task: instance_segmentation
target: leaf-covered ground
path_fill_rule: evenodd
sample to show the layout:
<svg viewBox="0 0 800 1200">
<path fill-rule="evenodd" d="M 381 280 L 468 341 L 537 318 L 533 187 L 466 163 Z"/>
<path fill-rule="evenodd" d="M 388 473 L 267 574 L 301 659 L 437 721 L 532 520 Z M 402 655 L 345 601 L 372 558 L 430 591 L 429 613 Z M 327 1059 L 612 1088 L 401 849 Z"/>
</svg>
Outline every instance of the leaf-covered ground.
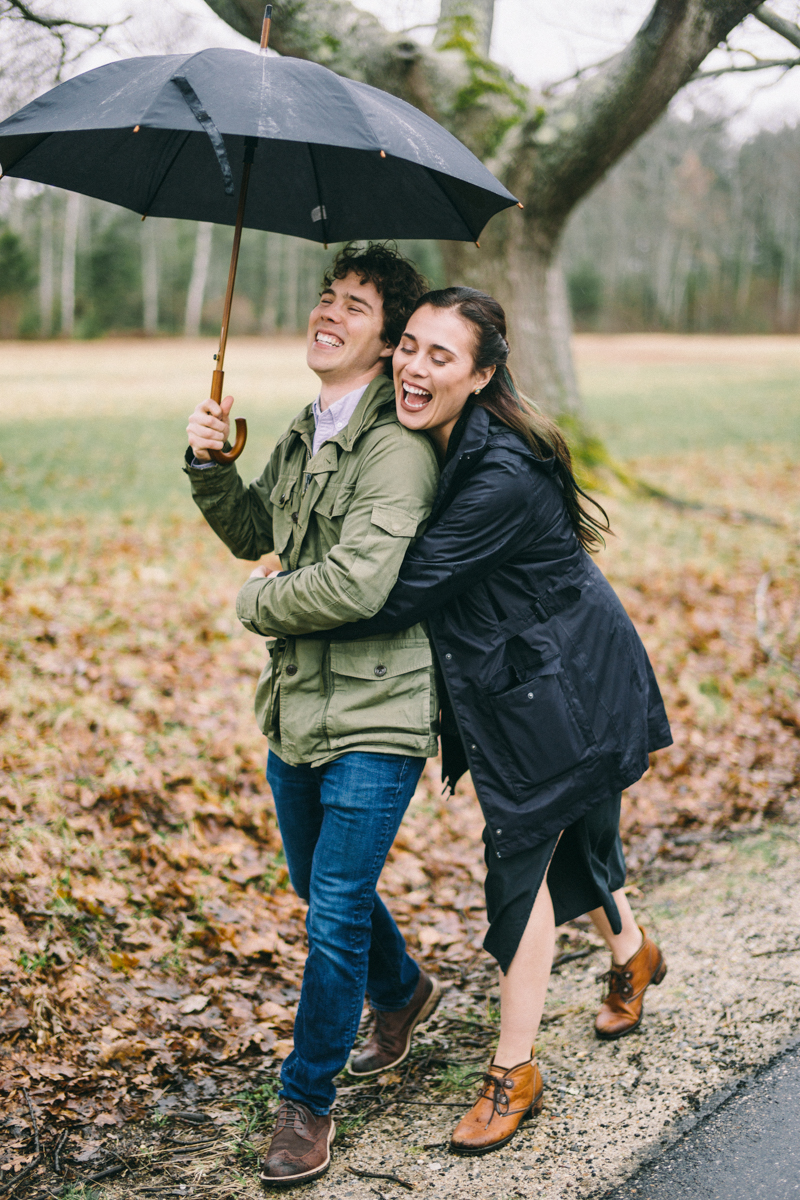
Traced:
<svg viewBox="0 0 800 1200">
<path fill-rule="evenodd" d="M 60 1131 L 70 1131 L 60 1166 L 79 1178 L 108 1127 L 197 1108 L 219 1096 L 247 1095 L 288 1052 L 304 957 L 303 907 L 290 889 L 264 773 L 265 745 L 252 717 L 252 693 L 264 654 L 262 642 L 239 629 L 232 600 L 248 568 L 232 560 L 200 521 L 191 518 L 57 517 L 20 512 L 2 521 L 2 659 L 0 665 L 0 1095 L 8 1139 L 0 1164 L 2 1188 L 35 1162 L 29 1103 L 50 1135 L 49 1170 Z M 620 496 L 608 501 L 615 530 L 601 561 L 647 644 L 667 702 L 676 742 L 625 797 L 624 829 L 633 881 L 652 864 L 679 871 L 704 840 L 781 815 L 800 795 L 800 577 L 798 570 L 799 466 L 780 449 L 731 450 L 637 463 L 651 482 L 732 510 L 761 512 L 780 527 L 682 512 Z M 431 762 L 384 871 L 382 887 L 415 952 L 456 981 L 484 971 L 481 819 L 468 781 L 451 801 L 442 801 L 436 763 Z"/>
</svg>

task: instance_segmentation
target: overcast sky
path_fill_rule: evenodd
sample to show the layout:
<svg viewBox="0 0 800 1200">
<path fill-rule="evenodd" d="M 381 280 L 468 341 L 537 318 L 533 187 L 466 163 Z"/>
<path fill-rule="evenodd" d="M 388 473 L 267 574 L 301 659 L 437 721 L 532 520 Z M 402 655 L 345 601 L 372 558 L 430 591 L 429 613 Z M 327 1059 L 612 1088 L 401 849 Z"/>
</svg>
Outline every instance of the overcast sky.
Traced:
<svg viewBox="0 0 800 1200">
<path fill-rule="evenodd" d="M 512 69 L 519 79 L 534 87 L 569 76 L 577 69 L 605 58 L 623 46 L 640 25 L 652 5 L 652 0 L 537 0 L 496 0 L 492 50 L 494 58 Z M 189 51 L 211 45 L 252 46 L 216 17 L 203 0 L 61 0 L 51 0 L 52 11 L 70 9 L 84 20 L 116 20 L 126 22 L 113 35 L 108 47 L 96 50 L 80 63 L 79 71 L 120 54 Z M 718 80 L 690 85 L 678 102 L 678 111 L 685 111 L 694 103 L 715 111 L 722 109 L 731 115 L 735 132 L 742 138 L 762 127 L 796 124 L 800 116 L 800 67 L 781 78 L 776 71 L 730 75 Z M 436 20 L 440 0 L 359 0 L 358 6 L 371 11 L 394 30 L 414 27 L 414 36 L 427 41 L 433 30 L 423 28 Z M 763 58 L 789 58 L 798 51 L 751 17 L 733 34 L 732 43 Z M 800 16 L 800 0 L 771 0 L 771 8 L 796 21 Z M 718 65 L 724 59 L 718 50 L 705 65 Z M 275 5 L 274 19 L 280 21 L 280 2 Z M 748 61 L 744 52 L 738 61 Z"/>
</svg>

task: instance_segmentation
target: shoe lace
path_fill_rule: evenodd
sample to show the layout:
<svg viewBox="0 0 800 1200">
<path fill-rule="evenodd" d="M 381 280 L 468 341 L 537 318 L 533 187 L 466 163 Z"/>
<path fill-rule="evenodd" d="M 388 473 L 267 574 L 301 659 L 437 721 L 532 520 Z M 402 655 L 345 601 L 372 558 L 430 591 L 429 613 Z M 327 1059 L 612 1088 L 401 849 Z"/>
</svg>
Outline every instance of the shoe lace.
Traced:
<svg viewBox="0 0 800 1200">
<path fill-rule="evenodd" d="M 281 1106 L 277 1115 L 274 1133 L 277 1133 L 288 1127 L 298 1131 L 298 1125 L 302 1126 L 307 1125 L 308 1115 L 305 1109 L 290 1102 L 284 1102 Z"/>
<path fill-rule="evenodd" d="M 616 992 L 623 1000 L 631 997 L 633 993 L 633 987 L 631 982 L 633 975 L 632 971 L 612 966 L 609 970 L 596 976 L 596 982 L 608 984 L 608 997 Z"/>
<path fill-rule="evenodd" d="M 480 1081 L 483 1085 L 480 1098 L 490 1099 L 492 1104 L 492 1114 L 489 1120 L 493 1119 L 494 1115 L 503 1116 L 508 1113 L 510 1101 L 510 1093 L 514 1087 L 514 1080 L 508 1076 L 500 1076 L 487 1072 L 475 1072 L 464 1077 L 462 1083 L 466 1085 Z"/>
</svg>

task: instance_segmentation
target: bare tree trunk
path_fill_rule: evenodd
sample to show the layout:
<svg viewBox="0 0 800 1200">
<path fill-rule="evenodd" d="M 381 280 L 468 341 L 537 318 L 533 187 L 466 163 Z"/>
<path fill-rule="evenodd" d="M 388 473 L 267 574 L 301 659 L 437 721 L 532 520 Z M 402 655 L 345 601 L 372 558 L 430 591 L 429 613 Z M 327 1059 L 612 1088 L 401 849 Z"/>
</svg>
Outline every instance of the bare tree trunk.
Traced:
<svg viewBox="0 0 800 1200">
<path fill-rule="evenodd" d="M 552 241 L 528 229 L 513 210 L 511 214 L 499 214 L 484 233 L 480 249 L 463 243 L 443 243 L 448 279 L 490 292 L 501 302 L 506 311 L 508 340 L 511 350 L 510 365 L 520 387 L 532 400 L 548 412 L 581 416 L 582 408 L 571 353 L 571 314 L 559 251 L 560 239 Z"/>
<path fill-rule="evenodd" d="M 212 248 L 213 226 L 212 222 L 198 222 L 191 278 L 187 295 L 184 328 L 184 334 L 188 337 L 199 337 L 205 291 L 207 282 Z"/>
<path fill-rule="evenodd" d="M 143 327 L 146 335 L 153 336 L 157 334 L 158 328 L 159 274 L 157 247 L 157 233 L 155 224 L 151 221 L 143 221 L 141 228 L 141 258 L 143 317 Z"/>
<path fill-rule="evenodd" d="M 40 337 L 47 338 L 53 335 L 53 310 L 55 290 L 54 267 L 54 231 L 52 193 L 47 188 L 43 194 L 40 215 L 39 293 Z"/>
<path fill-rule="evenodd" d="M 78 232 L 80 217 L 82 196 L 77 193 L 69 193 L 66 204 L 61 275 L 61 334 L 66 337 L 72 337 L 74 333 L 76 290 L 75 292 Z"/>
</svg>

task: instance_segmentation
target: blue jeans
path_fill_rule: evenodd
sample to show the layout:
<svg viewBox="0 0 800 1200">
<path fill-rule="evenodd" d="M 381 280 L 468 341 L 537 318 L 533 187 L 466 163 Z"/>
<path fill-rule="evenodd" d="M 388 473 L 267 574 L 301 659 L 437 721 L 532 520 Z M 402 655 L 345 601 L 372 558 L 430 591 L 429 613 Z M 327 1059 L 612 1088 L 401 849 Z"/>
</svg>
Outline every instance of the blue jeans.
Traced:
<svg viewBox="0 0 800 1200">
<path fill-rule="evenodd" d="M 281 1067 L 281 1097 L 302 1102 L 319 1116 L 328 1112 L 336 1094 L 332 1079 L 344 1067 L 358 1031 L 365 991 L 374 1010 L 397 1011 L 409 1003 L 419 982 L 419 968 L 408 955 L 402 935 L 376 891 L 378 879 L 425 762 L 424 758 L 354 751 L 316 769 L 308 765 L 290 766 L 270 751 L 266 774 L 273 794 L 291 881 L 298 895 L 309 904 L 307 917 L 308 953 L 294 1033 L 294 1048 Z"/>
</svg>

